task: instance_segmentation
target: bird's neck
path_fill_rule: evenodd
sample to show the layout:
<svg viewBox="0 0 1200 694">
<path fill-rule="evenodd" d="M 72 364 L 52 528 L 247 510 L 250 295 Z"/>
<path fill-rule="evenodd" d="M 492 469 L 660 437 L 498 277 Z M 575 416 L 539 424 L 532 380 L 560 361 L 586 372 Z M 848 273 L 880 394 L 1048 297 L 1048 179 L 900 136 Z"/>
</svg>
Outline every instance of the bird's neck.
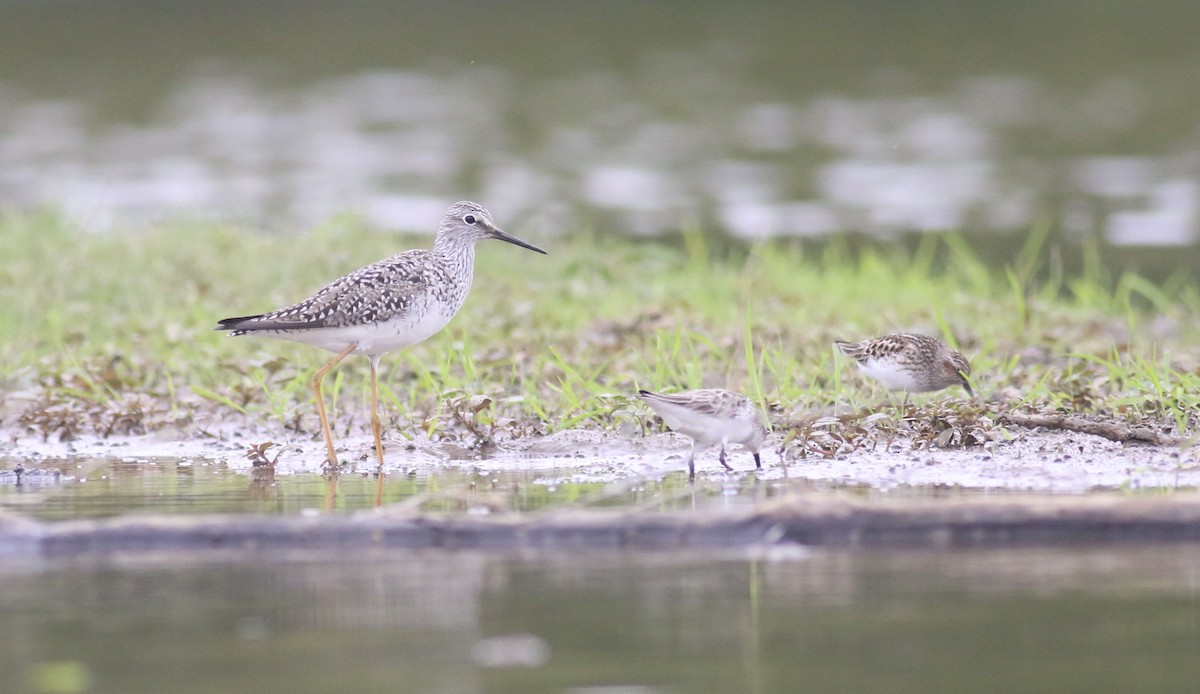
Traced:
<svg viewBox="0 0 1200 694">
<path fill-rule="evenodd" d="M 464 289 L 469 289 L 472 280 L 475 255 L 475 247 L 474 243 L 451 242 L 440 236 L 435 242 L 433 250 L 442 260 L 443 265 L 448 273 L 457 280 L 457 283 L 464 285 Z"/>
</svg>

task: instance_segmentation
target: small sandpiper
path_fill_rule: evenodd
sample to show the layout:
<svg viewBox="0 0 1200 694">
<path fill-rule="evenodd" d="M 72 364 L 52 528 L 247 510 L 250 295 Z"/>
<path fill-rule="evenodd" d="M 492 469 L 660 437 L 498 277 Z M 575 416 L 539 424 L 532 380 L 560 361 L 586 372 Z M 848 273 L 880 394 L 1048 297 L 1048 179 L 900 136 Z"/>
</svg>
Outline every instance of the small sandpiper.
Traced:
<svg viewBox="0 0 1200 694">
<path fill-rule="evenodd" d="M 908 394 L 937 391 L 960 384 L 970 396 L 974 396 L 968 377 L 971 372 L 969 363 L 961 353 L 952 350 L 935 338 L 923 335 L 901 333 L 882 336 L 857 343 L 838 341 L 834 343 L 842 353 L 855 359 L 860 370 L 881 382 L 889 391 L 904 391 Z"/>
<path fill-rule="evenodd" d="M 689 479 L 695 479 L 694 459 L 697 448 L 720 443 L 719 460 L 726 470 L 734 470 L 726 462 L 726 447 L 730 444 L 740 444 L 752 453 L 757 469 L 761 469 L 760 454 L 767 432 L 760 419 L 758 410 L 750 399 L 742 395 L 724 389 L 701 389 L 667 395 L 639 389 L 638 397 L 649 405 L 671 429 L 692 439 L 692 447 L 687 456 Z"/>
<path fill-rule="evenodd" d="M 331 431 L 321 392 L 322 378 L 350 353 L 369 357 L 371 374 L 372 427 L 380 474 L 380 487 L 376 498 L 382 489 L 383 452 L 378 404 L 378 367 L 380 355 L 422 342 L 445 327 L 463 304 L 472 284 L 476 242 L 486 239 L 499 239 L 545 255 L 545 251 L 496 228 L 488 211 L 477 203 L 464 201 L 451 205 L 442 220 L 432 249 L 407 251 L 366 266 L 336 280 L 308 298 L 294 305 L 264 314 L 229 318 L 219 321 L 217 330 L 230 330 L 234 336 L 253 333 L 307 344 L 333 352 L 336 356 L 315 372 L 311 382 L 326 445 L 328 464 L 335 473 L 338 465 Z"/>
</svg>

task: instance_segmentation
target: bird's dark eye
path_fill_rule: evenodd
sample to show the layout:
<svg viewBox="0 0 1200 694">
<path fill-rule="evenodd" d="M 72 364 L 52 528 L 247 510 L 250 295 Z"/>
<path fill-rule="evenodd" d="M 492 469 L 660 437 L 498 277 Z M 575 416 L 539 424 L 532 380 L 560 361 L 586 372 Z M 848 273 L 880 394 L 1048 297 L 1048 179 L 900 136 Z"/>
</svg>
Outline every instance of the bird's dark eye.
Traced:
<svg viewBox="0 0 1200 694">
<path fill-rule="evenodd" d="M 466 224 L 471 225 L 475 224 L 477 220 L 474 215 L 469 214 L 465 216 L 464 215 L 463 220 Z"/>
</svg>

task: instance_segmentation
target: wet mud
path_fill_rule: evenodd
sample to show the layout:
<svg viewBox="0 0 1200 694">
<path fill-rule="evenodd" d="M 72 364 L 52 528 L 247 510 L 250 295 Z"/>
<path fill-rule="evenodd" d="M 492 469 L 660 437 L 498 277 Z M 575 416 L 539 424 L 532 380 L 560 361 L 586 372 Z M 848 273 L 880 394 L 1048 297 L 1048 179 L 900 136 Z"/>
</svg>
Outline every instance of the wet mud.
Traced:
<svg viewBox="0 0 1200 694">
<path fill-rule="evenodd" d="M 121 554 L 344 551 L 414 549 L 525 551 L 550 550 L 748 550 L 774 552 L 807 545 L 951 547 L 1066 543 L 1200 540 L 1200 470 L 1197 449 L 1116 442 L 1097 435 L 1042 429 L 1014 429 L 1002 441 L 961 449 L 914 448 L 910 442 L 828 456 L 798 456 L 778 440 L 757 473 L 748 454 L 734 448 L 730 461 L 736 472 L 723 472 L 712 449 L 697 456 L 697 484 L 732 494 L 736 484 L 750 479 L 774 492 L 729 506 L 704 502 L 689 509 L 651 510 L 620 505 L 598 510 L 569 505 L 525 513 L 499 508 L 493 513 L 421 513 L 416 505 L 403 503 L 345 514 L 226 515 L 118 515 L 112 518 L 42 522 L 9 508 L 0 518 L 0 555 L 46 558 Z M 388 474 L 438 474 L 439 470 L 468 468 L 477 473 L 519 470 L 619 487 L 682 474 L 687 440 L 670 433 L 628 437 L 593 431 L 571 431 L 477 448 L 449 442 L 390 440 Z M 2 449 L 0 484 L 51 485 L 71 482 L 39 462 L 58 458 L 148 460 L 155 456 L 216 461 L 234 474 L 256 475 L 254 448 L 263 444 L 233 437 L 181 440 L 141 438 L 81 439 L 65 444 L 12 440 Z M 323 442 L 307 439 L 270 446 L 274 475 L 313 473 L 321 468 Z M 369 436 L 345 438 L 339 448 L 348 473 L 374 470 Z M 954 496 L 889 494 L 892 489 L 950 489 L 972 493 Z"/>
<path fill-rule="evenodd" d="M 956 448 L 924 447 L 907 440 L 825 456 L 805 453 L 787 445 L 778 434 L 769 439 L 763 453 L 763 469 L 755 473 L 749 453 L 732 446 L 729 460 L 735 472 L 726 474 L 719 465 L 715 448 L 700 452 L 695 460 L 698 478 L 727 479 L 751 475 L 766 481 L 803 480 L 869 487 L 883 491 L 903 486 L 943 486 L 963 489 L 1066 493 L 1106 490 L 1186 489 L 1200 487 L 1200 446 L 1161 446 L 1113 441 L 1102 436 L 1069 431 L 1015 427 L 985 445 Z M 588 430 L 572 430 L 539 437 L 516 438 L 486 446 L 393 437 L 385 440 L 386 473 L 435 472 L 450 465 L 486 471 L 527 470 L 536 471 L 558 470 L 573 479 L 606 482 L 661 476 L 684 470 L 688 439 L 671 433 L 627 436 Z M 33 473 L 39 461 L 66 457 L 131 459 L 161 457 L 218 461 L 235 470 L 248 471 L 264 457 L 251 451 L 265 442 L 275 443 L 265 454 L 279 474 L 319 473 L 324 462 L 324 446 L 320 438 L 290 438 L 264 431 L 249 435 L 233 432 L 222 436 L 182 439 L 143 437 L 82 438 L 66 443 L 21 437 L 0 446 L 0 468 L 9 471 L 19 463 Z M 370 435 L 340 438 L 337 450 L 345 472 L 373 472 L 376 468 Z"/>
</svg>

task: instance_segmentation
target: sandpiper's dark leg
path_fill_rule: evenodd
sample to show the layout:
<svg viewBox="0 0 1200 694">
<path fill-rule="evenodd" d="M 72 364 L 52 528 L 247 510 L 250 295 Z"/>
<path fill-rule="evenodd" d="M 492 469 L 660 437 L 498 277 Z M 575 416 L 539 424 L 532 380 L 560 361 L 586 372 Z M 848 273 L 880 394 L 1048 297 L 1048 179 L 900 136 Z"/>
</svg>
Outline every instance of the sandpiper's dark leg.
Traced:
<svg viewBox="0 0 1200 694">
<path fill-rule="evenodd" d="M 756 464 L 756 470 L 761 470 L 762 467 L 761 462 L 760 455 L 758 452 L 754 452 L 753 457 Z"/>
<path fill-rule="evenodd" d="M 694 440 L 687 457 L 687 461 L 689 472 L 689 481 L 694 481 L 695 477 L 695 472 L 694 459 L 696 448 L 696 444 Z"/>
<path fill-rule="evenodd" d="M 379 355 L 370 356 L 371 378 L 371 404 L 372 410 L 371 419 L 378 464 L 376 493 L 374 502 L 375 506 L 381 506 L 385 476 L 383 452 L 381 438 L 381 431 L 382 427 L 378 409 L 378 394 L 377 371 Z"/>
</svg>

